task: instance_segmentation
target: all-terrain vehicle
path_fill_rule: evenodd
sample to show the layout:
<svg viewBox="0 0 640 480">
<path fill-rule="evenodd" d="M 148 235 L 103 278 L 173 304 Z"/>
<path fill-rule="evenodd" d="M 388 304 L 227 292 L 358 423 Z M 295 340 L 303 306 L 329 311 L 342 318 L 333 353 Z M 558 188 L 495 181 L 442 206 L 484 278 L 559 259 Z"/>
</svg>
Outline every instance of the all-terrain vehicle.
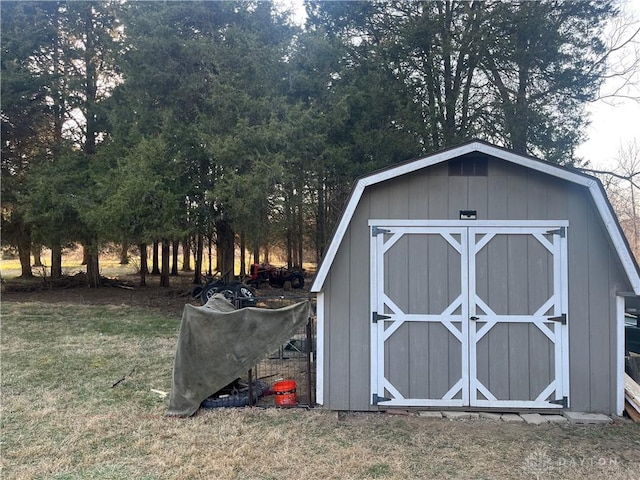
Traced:
<svg viewBox="0 0 640 480">
<path fill-rule="evenodd" d="M 250 276 L 246 281 L 247 284 L 254 285 L 259 289 L 261 283 L 268 283 L 270 286 L 282 288 L 286 282 L 290 282 L 292 288 L 297 289 L 304 287 L 304 271 L 296 270 L 290 270 L 283 267 L 279 267 L 266 263 L 259 264 L 255 263 L 250 266 Z"/>
</svg>

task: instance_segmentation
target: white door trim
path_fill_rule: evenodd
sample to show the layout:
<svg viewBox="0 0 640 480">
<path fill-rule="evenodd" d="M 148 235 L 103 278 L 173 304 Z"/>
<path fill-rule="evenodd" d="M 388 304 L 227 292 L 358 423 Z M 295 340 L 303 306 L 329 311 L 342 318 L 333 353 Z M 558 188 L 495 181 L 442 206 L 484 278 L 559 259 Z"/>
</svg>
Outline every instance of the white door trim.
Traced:
<svg viewBox="0 0 640 480">
<path fill-rule="evenodd" d="M 561 401 L 569 399 L 568 324 L 562 325 L 548 320 L 550 310 L 556 316 L 567 315 L 568 290 L 567 277 L 567 241 L 565 233 L 569 223 L 565 220 L 549 221 L 471 221 L 459 220 L 442 221 L 373 219 L 368 222 L 371 229 L 370 252 L 370 269 L 371 314 L 379 313 L 388 317 L 371 324 L 371 392 L 373 404 L 405 406 L 468 406 L 534 408 L 563 408 L 561 404 L 550 403 L 545 400 L 552 394 L 555 400 Z M 532 315 L 496 315 L 476 294 L 475 255 L 498 234 L 531 235 L 553 256 L 553 295 Z M 461 255 L 461 294 L 440 315 L 418 315 L 406 314 L 384 293 L 384 255 L 402 236 L 409 233 L 439 235 Z M 477 378 L 476 343 L 498 323 L 526 323 L 534 324 L 554 345 L 555 370 L 553 379 L 534 400 L 498 400 Z M 384 343 L 405 321 L 420 322 L 439 322 L 461 343 L 462 361 L 462 376 L 441 399 L 406 398 L 385 378 L 384 365 L 385 358 Z M 563 228 L 563 234 L 554 234 L 551 242 L 546 236 L 550 231 Z M 470 322 L 472 316 L 494 317 L 485 321 Z M 372 234 L 375 228 L 384 229 L 390 236 Z M 393 396 L 391 400 L 384 399 L 385 390 Z M 462 315 L 453 315 L 454 311 L 460 307 Z M 461 389 L 463 398 L 454 399 Z M 461 323 L 460 330 L 453 322 Z M 486 399 L 478 398 L 479 391 Z M 460 236 L 459 242 L 453 235 Z"/>
<path fill-rule="evenodd" d="M 386 219 L 369 219 L 368 224 L 369 227 L 377 226 L 382 228 L 387 227 L 396 227 L 407 232 L 409 228 L 418 227 L 428 227 L 432 228 L 449 227 L 527 227 L 554 228 L 570 226 L 568 220 L 543 220 L 539 221 L 535 220 L 408 220 Z M 401 227 L 408 227 L 406 230 Z"/>
<path fill-rule="evenodd" d="M 377 225 L 371 225 L 370 256 L 371 273 L 370 280 L 372 322 L 370 331 L 371 347 L 371 395 L 373 404 L 403 406 L 462 406 L 469 402 L 468 354 L 462 353 L 461 377 L 441 399 L 405 398 L 384 375 L 384 342 L 407 321 L 416 322 L 440 322 L 461 344 L 461 350 L 468 348 L 468 328 L 467 315 L 468 296 L 466 290 L 468 272 L 466 265 L 468 261 L 467 234 L 467 226 L 437 226 L 433 225 L 411 226 L 389 226 L 384 221 Z M 460 254 L 461 294 L 439 314 L 406 314 L 384 293 L 384 270 L 379 266 L 384 265 L 384 255 L 402 236 L 408 234 L 427 234 L 440 236 L 455 250 Z M 385 241 L 384 234 L 373 235 L 374 227 L 379 227 L 387 231 L 391 236 Z M 376 322 L 373 321 L 374 312 L 383 314 L 386 318 Z M 394 397 L 389 400 L 375 400 L 384 398 L 385 389 Z M 452 398 L 462 391 L 460 400 Z M 460 314 L 453 314 L 458 307 L 462 310 Z M 461 323 L 459 330 L 453 322 Z M 459 242 L 453 235 L 460 235 Z"/>
<path fill-rule="evenodd" d="M 549 321 L 547 312 L 552 308 L 552 316 L 566 315 L 566 229 L 553 235 L 553 241 L 549 241 L 544 235 L 548 235 L 550 231 L 564 227 L 558 224 L 541 226 L 534 221 L 529 225 L 474 226 L 469 228 L 469 294 L 470 308 L 469 317 L 479 319 L 471 323 L 469 328 L 470 394 L 470 406 L 532 408 L 563 408 L 563 398 L 569 398 L 565 388 L 568 384 L 567 325 Z M 526 235 L 534 237 L 553 257 L 553 282 L 554 290 L 550 297 L 531 315 L 497 315 L 476 293 L 476 256 L 496 235 Z M 477 342 L 499 323 L 526 323 L 535 325 L 554 345 L 555 370 L 553 379 L 534 400 L 498 400 L 478 378 L 477 363 Z M 554 393 L 553 399 L 562 403 L 550 403 L 545 400 Z M 485 399 L 478 398 L 479 392 Z M 553 325 L 553 330 L 546 324 Z M 478 306 L 483 313 L 477 311 Z"/>
</svg>

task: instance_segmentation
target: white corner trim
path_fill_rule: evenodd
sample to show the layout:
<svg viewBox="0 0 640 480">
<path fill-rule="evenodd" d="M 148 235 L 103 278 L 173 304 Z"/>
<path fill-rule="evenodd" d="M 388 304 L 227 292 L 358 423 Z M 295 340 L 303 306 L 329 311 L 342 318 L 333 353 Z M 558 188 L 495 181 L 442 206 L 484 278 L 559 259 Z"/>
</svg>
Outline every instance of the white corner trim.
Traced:
<svg viewBox="0 0 640 480">
<path fill-rule="evenodd" d="M 618 295 L 616 298 L 616 337 L 617 341 L 616 350 L 616 360 L 615 364 L 616 370 L 616 411 L 617 415 L 622 416 L 624 408 L 625 395 L 624 390 L 625 356 L 625 318 L 624 314 L 625 310 L 625 297 Z"/>
<path fill-rule="evenodd" d="M 316 297 L 316 396 L 316 403 L 320 405 L 324 405 L 324 346 L 325 342 L 324 335 L 324 319 L 325 313 L 324 292 L 319 292 Z"/>
</svg>

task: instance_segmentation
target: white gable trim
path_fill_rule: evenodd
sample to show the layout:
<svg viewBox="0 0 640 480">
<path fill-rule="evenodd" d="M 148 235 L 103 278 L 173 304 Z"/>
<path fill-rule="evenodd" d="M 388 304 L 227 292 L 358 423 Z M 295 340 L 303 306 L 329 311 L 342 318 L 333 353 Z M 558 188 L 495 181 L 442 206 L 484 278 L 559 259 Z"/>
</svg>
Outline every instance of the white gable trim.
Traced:
<svg viewBox="0 0 640 480">
<path fill-rule="evenodd" d="M 438 153 L 366 176 L 359 179 L 354 186 L 352 193 L 311 287 L 311 292 L 320 292 L 358 204 L 366 187 L 428 167 L 450 159 L 474 152 L 479 152 L 517 164 L 588 188 L 597 208 L 628 278 L 636 295 L 640 295 L 640 276 L 608 202 L 596 179 L 585 174 L 576 173 L 549 163 L 531 158 L 480 142 L 470 142 L 470 143 Z"/>
</svg>

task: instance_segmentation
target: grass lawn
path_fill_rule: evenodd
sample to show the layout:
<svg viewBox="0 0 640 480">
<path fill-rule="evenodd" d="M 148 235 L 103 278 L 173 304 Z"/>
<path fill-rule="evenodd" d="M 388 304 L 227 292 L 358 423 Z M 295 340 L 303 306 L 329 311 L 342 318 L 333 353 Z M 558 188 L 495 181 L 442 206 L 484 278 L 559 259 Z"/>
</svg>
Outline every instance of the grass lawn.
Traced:
<svg viewBox="0 0 640 480">
<path fill-rule="evenodd" d="M 232 409 L 201 411 L 189 420 L 164 417 L 169 398 L 162 399 L 150 389 L 169 391 L 179 318 L 157 309 L 103 305 L 2 302 L 1 479 L 319 479 L 538 478 L 640 478 L 640 427 L 622 419 L 611 425 L 583 427 L 550 425 L 536 426 L 481 420 L 453 421 L 381 414 L 340 414 L 320 410 Z"/>
</svg>

